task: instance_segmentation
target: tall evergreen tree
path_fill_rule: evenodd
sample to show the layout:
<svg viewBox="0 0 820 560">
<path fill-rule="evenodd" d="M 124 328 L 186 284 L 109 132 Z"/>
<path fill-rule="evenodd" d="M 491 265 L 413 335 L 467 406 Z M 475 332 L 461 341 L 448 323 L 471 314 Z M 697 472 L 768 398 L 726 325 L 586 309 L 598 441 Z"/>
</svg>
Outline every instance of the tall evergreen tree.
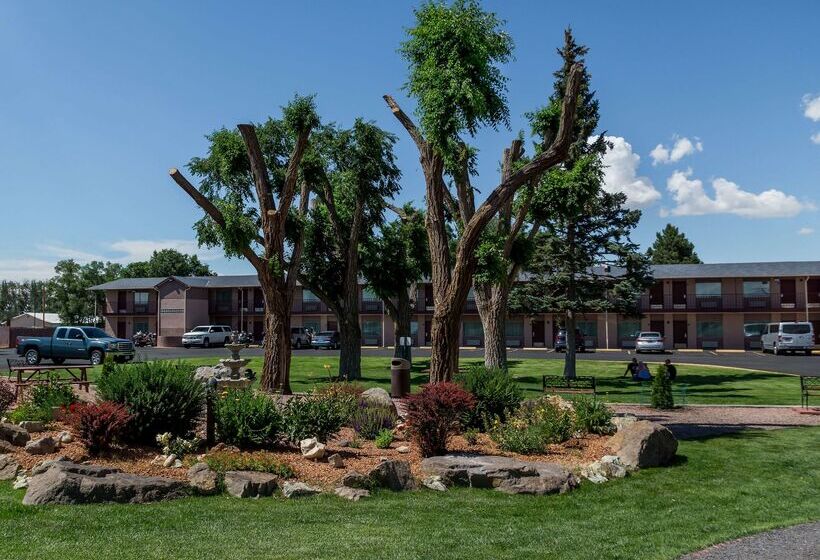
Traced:
<svg viewBox="0 0 820 560">
<path fill-rule="evenodd" d="M 662 231 L 658 232 L 652 245 L 647 251 L 647 255 L 653 264 L 702 264 L 701 260 L 695 251 L 694 244 L 688 240 L 684 233 L 671 224 L 667 224 Z"/>
</svg>

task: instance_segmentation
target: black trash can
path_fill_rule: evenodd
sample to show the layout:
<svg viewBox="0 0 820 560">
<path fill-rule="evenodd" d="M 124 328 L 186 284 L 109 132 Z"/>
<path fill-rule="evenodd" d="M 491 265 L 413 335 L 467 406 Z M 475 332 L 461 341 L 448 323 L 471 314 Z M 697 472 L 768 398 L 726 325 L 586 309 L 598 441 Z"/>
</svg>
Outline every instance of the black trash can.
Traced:
<svg viewBox="0 0 820 560">
<path fill-rule="evenodd" d="M 396 398 L 403 398 L 410 395 L 410 362 L 401 358 L 393 358 L 391 362 L 391 397 Z"/>
</svg>

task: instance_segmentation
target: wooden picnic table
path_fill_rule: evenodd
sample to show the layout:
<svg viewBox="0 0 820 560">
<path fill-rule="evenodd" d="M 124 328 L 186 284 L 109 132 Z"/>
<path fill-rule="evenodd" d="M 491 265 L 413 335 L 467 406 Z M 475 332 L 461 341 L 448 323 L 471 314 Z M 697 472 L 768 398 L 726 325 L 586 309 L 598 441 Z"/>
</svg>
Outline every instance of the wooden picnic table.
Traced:
<svg viewBox="0 0 820 560">
<path fill-rule="evenodd" d="M 15 396 L 18 396 L 25 387 L 52 382 L 59 384 L 66 384 L 77 385 L 88 393 L 90 385 L 87 372 L 93 366 L 89 364 L 67 365 L 29 365 L 23 360 L 7 360 L 9 368 L 9 378 L 15 377 Z M 58 372 L 56 377 L 48 374 Z M 68 374 L 64 378 L 61 373 Z M 77 369 L 79 373 L 72 371 Z"/>
</svg>

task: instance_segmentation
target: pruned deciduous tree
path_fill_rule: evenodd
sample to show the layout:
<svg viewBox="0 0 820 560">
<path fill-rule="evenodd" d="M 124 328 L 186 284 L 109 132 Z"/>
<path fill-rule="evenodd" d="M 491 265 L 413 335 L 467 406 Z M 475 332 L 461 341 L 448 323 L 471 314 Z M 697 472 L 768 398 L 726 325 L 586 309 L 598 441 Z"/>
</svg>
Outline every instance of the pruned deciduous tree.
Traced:
<svg viewBox="0 0 820 560">
<path fill-rule="evenodd" d="M 416 99 L 421 126 L 417 126 L 390 95 L 384 96 L 386 103 L 417 146 L 424 175 L 427 207 L 426 222 L 431 255 L 431 271 L 435 308 L 432 320 L 430 381 L 437 382 L 449 380 L 458 367 L 459 337 L 461 317 L 476 265 L 476 253 L 485 227 L 519 189 L 564 159 L 569 150 L 582 69 L 578 64 L 570 70 L 556 134 L 531 161 L 510 173 L 491 191 L 483 203 L 476 207 L 471 178 L 476 152 L 464 141 L 463 134 L 475 134 L 480 125 L 497 126 L 508 122 L 508 110 L 505 95 L 505 79 L 498 67 L 511 56 L 512 43 L 495 15 L 483 11 L 474 1 L 456 1 L 452 6 L 430 3 L 416 11 L 416 25 L 409 30 L 409 38 L 401 47 L 410 67 L 408 91 Z M 447 227 L 448 216 L 455 220 L 459 231 L 452 252 Z M 445 176 L 453 181 L 455 193 L 446 185 Z M 519 140 L 515 140 L 508 152 L 513 153 Z"/>
<path fill-rule="evenodd" d="M 258 125 L 240 124 L 237 131 L 220 129 L 209 136 L 210 146 L 207 158 L 193 158 L 189 165 L 190 172 L 201 178 L 200 189 L 195 188 L 178 169 L 170 169 L 170 176 L 206 214 L 195 226 L 199 243 L 209 247 L 222 246 L 227 257 L 243 257 L 256 269 L 265 303 L 265 325 L 264 358 L 260 386 L 265 390 L 290 394 L 289 373 L 291 355 L 290 318 L 294 289 L 297 281 L 302 251 L 302 229 L 309 202 L 309 186 L 300 176 L 300 165 L 307 150 L 311 132 L 319 123 L 312 97 L 297 97 L 283 109 L 283 116 Z"/>
</svg>

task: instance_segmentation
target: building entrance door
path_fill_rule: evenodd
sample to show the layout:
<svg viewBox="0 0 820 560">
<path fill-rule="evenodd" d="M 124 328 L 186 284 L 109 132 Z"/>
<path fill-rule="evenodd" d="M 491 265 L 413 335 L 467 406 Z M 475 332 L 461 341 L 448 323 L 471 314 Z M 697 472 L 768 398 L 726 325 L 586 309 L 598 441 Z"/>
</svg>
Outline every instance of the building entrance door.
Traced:
<svg viewBox="0 0 820 560">
<path fill-rule="evenodd" d="M 123 320 L 118 320 L 117 323 L 117 337 L 120 338 L 126 338 L 126 322 Z"/>
<path fill-rule="evenodd" d="M 685 346 L 687 343 L 687 320 L 673 320 L 673 344 L 676 346 L 681 345 Z"/>
<path fill-rule="evenodd" d="M 686 309 L 687 298 L 686 281 L 673 281 L 672 286 L 672 299 L 673 307 L 677 309 Z"/>
<path fill-rule="evenodd" d="M 781 308 L 790 309 L 795 308 L 796 302 L 796 284 L 795 279 L 780 279 L 780 294 Z"/>
<path fill-rule="evenodd" d="M 544 320 L 534 320 L 532 323 L 532 340 L 533 346 L 541 346 L 545 345 L 545 325 Z"/>
</svg>

